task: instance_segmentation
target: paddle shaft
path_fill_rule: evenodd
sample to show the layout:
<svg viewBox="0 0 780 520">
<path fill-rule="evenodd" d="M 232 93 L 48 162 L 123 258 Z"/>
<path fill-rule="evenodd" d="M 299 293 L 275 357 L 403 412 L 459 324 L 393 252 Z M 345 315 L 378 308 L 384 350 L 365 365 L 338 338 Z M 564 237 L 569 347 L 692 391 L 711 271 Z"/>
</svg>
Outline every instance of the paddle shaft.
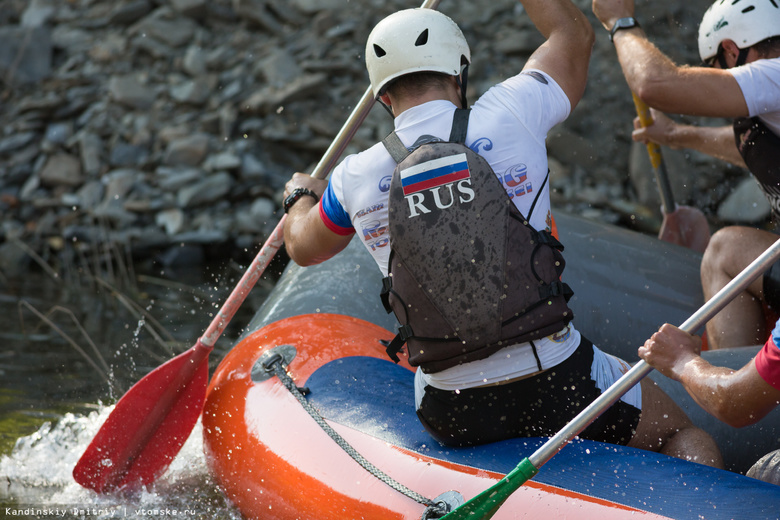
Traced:
<svg viewBox="0 0 780 520">
<path fill-rule="evenodd" d="M 646 145 L 658 186 L 663 208 L 663 212 L 666 214 L 672 213 L 675 209 L 675 204 L 667 172 L 660 147 L 657 143 L 649 142 Z M 641 100 L 637 95 L 632 93 L 633 99 L 640 122 L 643 127 L 647 127 L 653 125 L 653 119 L 648 105 Z"/>
<path fill-rule="evenodd" d="M 631 388 L 653 370 L 644 360 L 640 360 L 630 371 L 625 374 L 584 410 L 573 419 L 569 424 L 529 457 L 530 462 L 538 469 L 575 436 L 583 430 Z M 705 324 L 737 296 L 746 290 L 749 285 L 780 258 L 780 240 L 778 240 L 726 285 L 680 326 L 682 330 L 691 334 Z"/>
<path fill-rule="evenodd" d="M 279 222 L 230 295 L 208 327 L 198 342 L 210 351 L 271 261 L 276 253 L 283 243 L 283 233 L 286 215 L 284 215 Z M 312 172 L 311 176 L 318 179 L 325 179 L 339 159 L 361 125 L 370 112 L 376 99 L 370 85 Z M 420 8 L 436 9 L 441 0 L 425 0 Z"/>
</svg>

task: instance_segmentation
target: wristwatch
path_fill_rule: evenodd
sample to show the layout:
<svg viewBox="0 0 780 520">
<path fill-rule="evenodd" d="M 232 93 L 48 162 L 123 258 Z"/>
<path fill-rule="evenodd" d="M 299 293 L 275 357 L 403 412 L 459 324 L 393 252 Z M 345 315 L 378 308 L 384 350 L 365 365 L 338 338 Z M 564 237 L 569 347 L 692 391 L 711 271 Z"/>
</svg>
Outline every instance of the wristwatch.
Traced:
<svg viewBox="0 0 780 520">
<path fill-rule="evenodd" d="M 285 199 L 283 203 L 283 208 L 285 213 L 288 213 L 289 209 L 301 198 L 308 195 L 314 198 L 316 204 L 319 200 L 318 195 L 314 192 L 306 188 L 298 187 L 293 190 Z"/>
<path fill-rule="evenodd" d="M 636 27 L 640 27 L 639 22 L 633 17 L 624 17 L 617 20 L 611 29 L 609 37 L 612 42 L 614 35 L 618 30 L 630 29 Z"/>
</svg>

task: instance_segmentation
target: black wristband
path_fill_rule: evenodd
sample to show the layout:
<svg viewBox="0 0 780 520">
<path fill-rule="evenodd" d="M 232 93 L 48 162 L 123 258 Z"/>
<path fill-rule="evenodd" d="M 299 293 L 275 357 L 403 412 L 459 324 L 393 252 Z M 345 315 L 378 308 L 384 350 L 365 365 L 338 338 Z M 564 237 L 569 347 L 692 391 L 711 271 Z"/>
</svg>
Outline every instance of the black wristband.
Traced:
<svg viewBox="0 0 780 520">
<path fill-rule="evenodd" d="M 316 193 L 306 188 L 300 187 L 293 190 L 285 199 L 283 203 L 283 208 L 285 213 L 288 213 L 289 209 L 301 198 L 308 195 L 314 198 L 315 203 L 319 201 L 319 197 Z"/>
<path fill-rule="evenodd" d="M 611 29 L 609 35 L 610 41 L 613 41 L 614 36 L 617 31 L 625 29 L 629 29 L 637 27 L 641 27 L 638 21 L 633 17 L 625 17 L 617 20 Z"/>
</svg>

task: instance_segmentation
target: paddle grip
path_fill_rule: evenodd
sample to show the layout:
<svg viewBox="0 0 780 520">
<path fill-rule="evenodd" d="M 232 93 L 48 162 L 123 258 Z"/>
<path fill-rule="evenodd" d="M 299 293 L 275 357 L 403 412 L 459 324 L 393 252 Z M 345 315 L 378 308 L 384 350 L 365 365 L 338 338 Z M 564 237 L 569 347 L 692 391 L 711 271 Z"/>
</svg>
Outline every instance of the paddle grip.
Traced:
<svg viewBox="0 0 780 520">
<path fill-rule="evenodd" d="M 645 128 L 652 125 L 654 121 L 649 108 L 637 95 L 632 93 L 632 95 L 638 117 L 643 128 Z M 646 146 L 648 151 L 653 168 L 660 168 L 662 163 L 662 157 L 660 147 L 657 143 L 652 142 L 648 142 Z"/>
<path fill-rule="evenodd" d="M 666 169 L 661 152 L 660 146 L 656 143 L 649 141 L 646 146 L 651 163 L 654 171 L 660 194 L 663 207 L 663 212 L 667 214 L 671 213 L 676 209 L 673 196 Z M 638 117 L 643 128 L 645 128 L 652 125 L 654 121 L 651 114 L 649 106 L 636 95 L 632 91 L 632 96 Z"/>
</svg>

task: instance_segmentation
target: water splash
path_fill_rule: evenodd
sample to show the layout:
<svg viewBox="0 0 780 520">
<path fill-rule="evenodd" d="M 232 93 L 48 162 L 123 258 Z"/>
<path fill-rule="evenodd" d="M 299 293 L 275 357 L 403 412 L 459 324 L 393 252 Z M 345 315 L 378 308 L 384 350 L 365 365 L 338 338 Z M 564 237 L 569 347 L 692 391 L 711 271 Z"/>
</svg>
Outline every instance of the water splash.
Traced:
<svg viewBox="0 0 780 520">
<path fill-rule="evenodd" d="M 208 471 L 202 448 L 202 429 L 199 422 L 180 452 L 165 474 L 153 485 L 139 491 L 101 495 L 80 486 L 73 480 L 71 472 L 83 452 L 114 407 L 99 406 L 98 410 L 86 415 L 66 414 L 56 424 L 46 423 L 31 435 L 18 439 L 11 454 L 0 457 L 0 502 L 4 510 L 8 506 L 16 518 L 38 518 L 45 511 L 59 511 L 62 518 L 85 518 L 96 519 L 119 518 L 145 518 L 174 515 L 186 518 L 217 518 L 231 520 L 240 520 L 241 516 L 229 503 L 217 488 Z"/>
</svg>

